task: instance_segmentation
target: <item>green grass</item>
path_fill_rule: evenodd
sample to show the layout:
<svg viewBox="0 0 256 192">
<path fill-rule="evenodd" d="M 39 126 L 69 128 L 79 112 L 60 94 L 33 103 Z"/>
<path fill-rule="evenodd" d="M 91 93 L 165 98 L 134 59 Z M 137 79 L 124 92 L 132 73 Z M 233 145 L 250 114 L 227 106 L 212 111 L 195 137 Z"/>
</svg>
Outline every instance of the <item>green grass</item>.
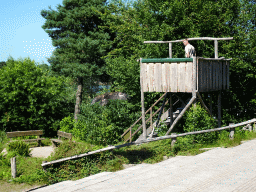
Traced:
<svg viewBox="0 0 256 192">
<path fill-rule="evenodd" d="M 233 147 L 241 144 L 241 140 L 250 140 L 256 138 L 256 132 L 240 131 L 237 127 L 235 131 L 234 139 L 230 140 L 228 136 L 230 132 L 226 131 L 221 131 L 219 134 L 219 138 L 215 143 L 198 144 L 189 142 L 188 137 L 178 137 L 174 147 L 171 147 L 171 139 L 158 141 L 145 144 L 130 146 L 89 156 L 88 157 L 64 162 L 47 167 L 47 172 L 44 172 L 41 166 L 42 161 L 50 161 L 79 154 L 84 153 L 106 147 L 104 146 L 99 146 L 91 145 L 82 141 L 78 142 L 65 142 L 55 149 L 55 154 L 47 158 L 17 157 L 17 178 L 13 179 L 11 177 L 10 164 L 10 159 L 7 159 L 6 156 L 0 155 L 0 181 L 6 185 L 25 184 L 30 186 L 35 185 L 39 186 L 46 184 L 51 184 L 66 180 L 74 180 L 78 179 L 101 172 L 108 171 L 114 172 L 123 169 L 123 164 L 134 164 L 147 163 L 151 164 L 159 162 L 163 160 L 163 156 L 174 157 L 178 155 L 187 156 L 195 155 L 205 152 L 199 149 L 202 148 L 225 147 Z M 43 140 L 43 145 L 46 146 L 50 144 L 50 139 Z M 3 187 L 0 187 L 0 191 L 3 191 Z"/>
</svg>

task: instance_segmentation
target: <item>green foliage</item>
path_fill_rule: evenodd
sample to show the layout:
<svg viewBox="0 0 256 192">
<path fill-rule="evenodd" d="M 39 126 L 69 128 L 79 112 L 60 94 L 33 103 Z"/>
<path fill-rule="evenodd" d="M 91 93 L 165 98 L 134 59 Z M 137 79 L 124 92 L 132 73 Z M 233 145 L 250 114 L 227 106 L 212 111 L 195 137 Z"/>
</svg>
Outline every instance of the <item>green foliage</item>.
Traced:
<svg viewBox="0 0 256 192">
<path fill-rule="evenodd" d="M 26 130 L 41 129 L 45 131 L 45 135 L 50 135 L 57 130 L 60 119 L 61 119 L 72 111 L 71 105 L 73 104 L 75 95 L 71 96 L 72 91 L 69 87 L 70 79 L 59 76 L 58 77 L 52 76 L 46 71 L 36 65 L 35 62 L 27 58 L 16 61 L 11 58 L 7 60 L 7 65 L 1 69 L 0 79 L 1 83 L 0 88 L 0 127 L 3 127 L 7 131 Z"/>
<path fill-rule="evenodd" d="M 204 108 L 201 107 L 199 103 L 197 103 L 195 107 L 193 105 L 185 114 L 185 122 L 184 131 L 186 132 L 190 132 L 204 130 L 215 128 L 216 128 L 217 124 L 215 120 L 211 117 L 209 115 Z M 211 133 L 206 133 L 194 135 L 190 135 L 189 137 L 190 139 L 190 143 L 211 143 L 215 141 L 216 141 L 218 135 L 217 132 L 209 132 Z"/>
<path fill-rule="evenodd" d="M 15 142 L 11 142 L 7 145 L 7 149 L 8 155 L 9 157 L 13 157 L 18 155 L 23 156 L 28 156 L 26 157 L 30 156 L 31 149 L 30 151 L 29 146 L 30 145 L 22 141 L 13 141 Z M 8 154 L 11 153 L 11 155 Z"/>
<path fill-rule="evenodd" d="M 69 133 L 74 127 L 75 121 L 73 117 L 69 116 L 64 118 L 60 121 L 60 131 L 63 131 Z"/>
<path fill-rule="evenodd" d="M 123 132 L 126 129 L 130 126 L 131 122 L 135 121 L 135 114 L 131 113 L 132 105 L 128 101 L 122 100 L 110 100 L 106 106 L 100 106 L 98 102 L 93 105 L 89 103 L 82 103 L 81 108 L 81 113 L 76 124 L 71 116 L 65 117 L 60 123 L 61 130 L 67 132 L 71 133 L 77 138 L 84 141 L 88 142 L 88 143 L 104 145 L 114 144 L 120 141 L 120 136 Z"/>
<path fill-rule="evenodd" d="M 70 1 L 63 1 L 63 5 L 57 7 L 57 11 L 53 10 L 42 10 L 41 13 L 42 17 L 46 19 L 45 23 L 42 27 L 49 35 L 52 38 L 53 46 L 58 47 L 50 58 L 47 59 L 50 64 L 51 62 L 52 70 L 62 75 L 68 76 L 73 78 L 82 77 L 84 78 L 84 88 L 88 94 L 92 91 L 94 86 L 98 85 L 98 81 L 107 82 L 108 78 L 105 72 L 105 62 L 102 58 L 111 47 L 108 42 L 111 38 L 111 34 L 109 34 L 109 30 L 105 30 L 100 27 L 105 25 L 104 21 L 100 18 L 100 14 L 104 12 L 106 0 L 82 0 L 80 1 L 72 0 Z M 53 26 L 59 28 L 53 30 Z"/>
</svg>

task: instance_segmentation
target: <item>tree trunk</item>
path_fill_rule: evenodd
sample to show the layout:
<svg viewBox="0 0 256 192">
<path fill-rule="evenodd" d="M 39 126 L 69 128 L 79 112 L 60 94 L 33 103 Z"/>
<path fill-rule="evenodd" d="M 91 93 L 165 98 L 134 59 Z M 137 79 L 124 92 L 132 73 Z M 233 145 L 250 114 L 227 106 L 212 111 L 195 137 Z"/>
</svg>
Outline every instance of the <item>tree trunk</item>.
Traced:
<svg viewBox="0 0 256 192">
<path fill-rule="evenodd" d="M 77 122 L 78 116 L 78 115 L 80 112 L 80 107 L 82 99 L 82 91 L 83 79 L 82 77 L 78 77 L 77 80 L 78 82 L 78 86 L 76 96 L 76 102 L 74 116 L 75 121 Z"/>
</svg>

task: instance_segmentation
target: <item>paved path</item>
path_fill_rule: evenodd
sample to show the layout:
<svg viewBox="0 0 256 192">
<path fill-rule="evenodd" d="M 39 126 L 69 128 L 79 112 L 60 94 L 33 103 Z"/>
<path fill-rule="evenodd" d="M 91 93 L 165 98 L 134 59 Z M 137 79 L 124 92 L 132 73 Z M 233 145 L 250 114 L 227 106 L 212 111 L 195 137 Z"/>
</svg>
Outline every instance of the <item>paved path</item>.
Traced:
<svg viewBox="0 0 256 192">
<path fill-rule="evenodd" d="M 233 148 L 216 148 L 195 156 L 179 156 L 154 164 L 142 164 L 119 171 L 115 172 L 105 172 L 74 181 L 66 181 L 35 190 L 37 192 L 43 191 L 60 192 L 72 192 L 70 191 L 80 192 L 84 191 L 89 192 L 133 192 L 137 191 L 144 192 L 154 191 L 161 192 L 196 192 L 200 191 L 207 192 L 251 192 L 256 191 L 256 140 L 252 140 Z"/>
<path fill-rule="evenodd" d="M 36 147 L 30 148 L 31 152 L 32 153 L 30 153 L 32 157 L 45 157 L 45 158 L 51 155 L 51 152 L 52 154 L 54 152 L 54 148 L 51 146 L 46 146 L 44 147 Z M 5 154 L 7 153 L 6 149 L 4 149 L 1 153 Z"/>
</svg>

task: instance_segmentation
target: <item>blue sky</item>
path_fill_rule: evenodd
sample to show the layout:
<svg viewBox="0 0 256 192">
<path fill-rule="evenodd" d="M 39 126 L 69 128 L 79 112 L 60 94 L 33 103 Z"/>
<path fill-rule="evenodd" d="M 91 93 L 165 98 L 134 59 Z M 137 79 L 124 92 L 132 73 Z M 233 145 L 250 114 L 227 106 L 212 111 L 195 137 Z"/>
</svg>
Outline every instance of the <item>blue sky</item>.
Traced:
<svg viewBox="0 0 256 192">
<path fill-rule="evenodd" d="M 47 61 L 46 57 L 50 57 L 54 49 L 51 39 L 45 31 L 40 27 L 47 21 L 40 15 L 40 11 L 43 9 L 49 10 L 49 5 L 53 10 L 57 10 L 56 8 L 58 4 L 62 4 L 62 0 L 1 0 L 0 7 L 0 61 L 6 61 L 10 54 L 14 59 L 29 57 L 33 60 L 38 63 L 45 63 L 49 65 Z"/>
</svg>

